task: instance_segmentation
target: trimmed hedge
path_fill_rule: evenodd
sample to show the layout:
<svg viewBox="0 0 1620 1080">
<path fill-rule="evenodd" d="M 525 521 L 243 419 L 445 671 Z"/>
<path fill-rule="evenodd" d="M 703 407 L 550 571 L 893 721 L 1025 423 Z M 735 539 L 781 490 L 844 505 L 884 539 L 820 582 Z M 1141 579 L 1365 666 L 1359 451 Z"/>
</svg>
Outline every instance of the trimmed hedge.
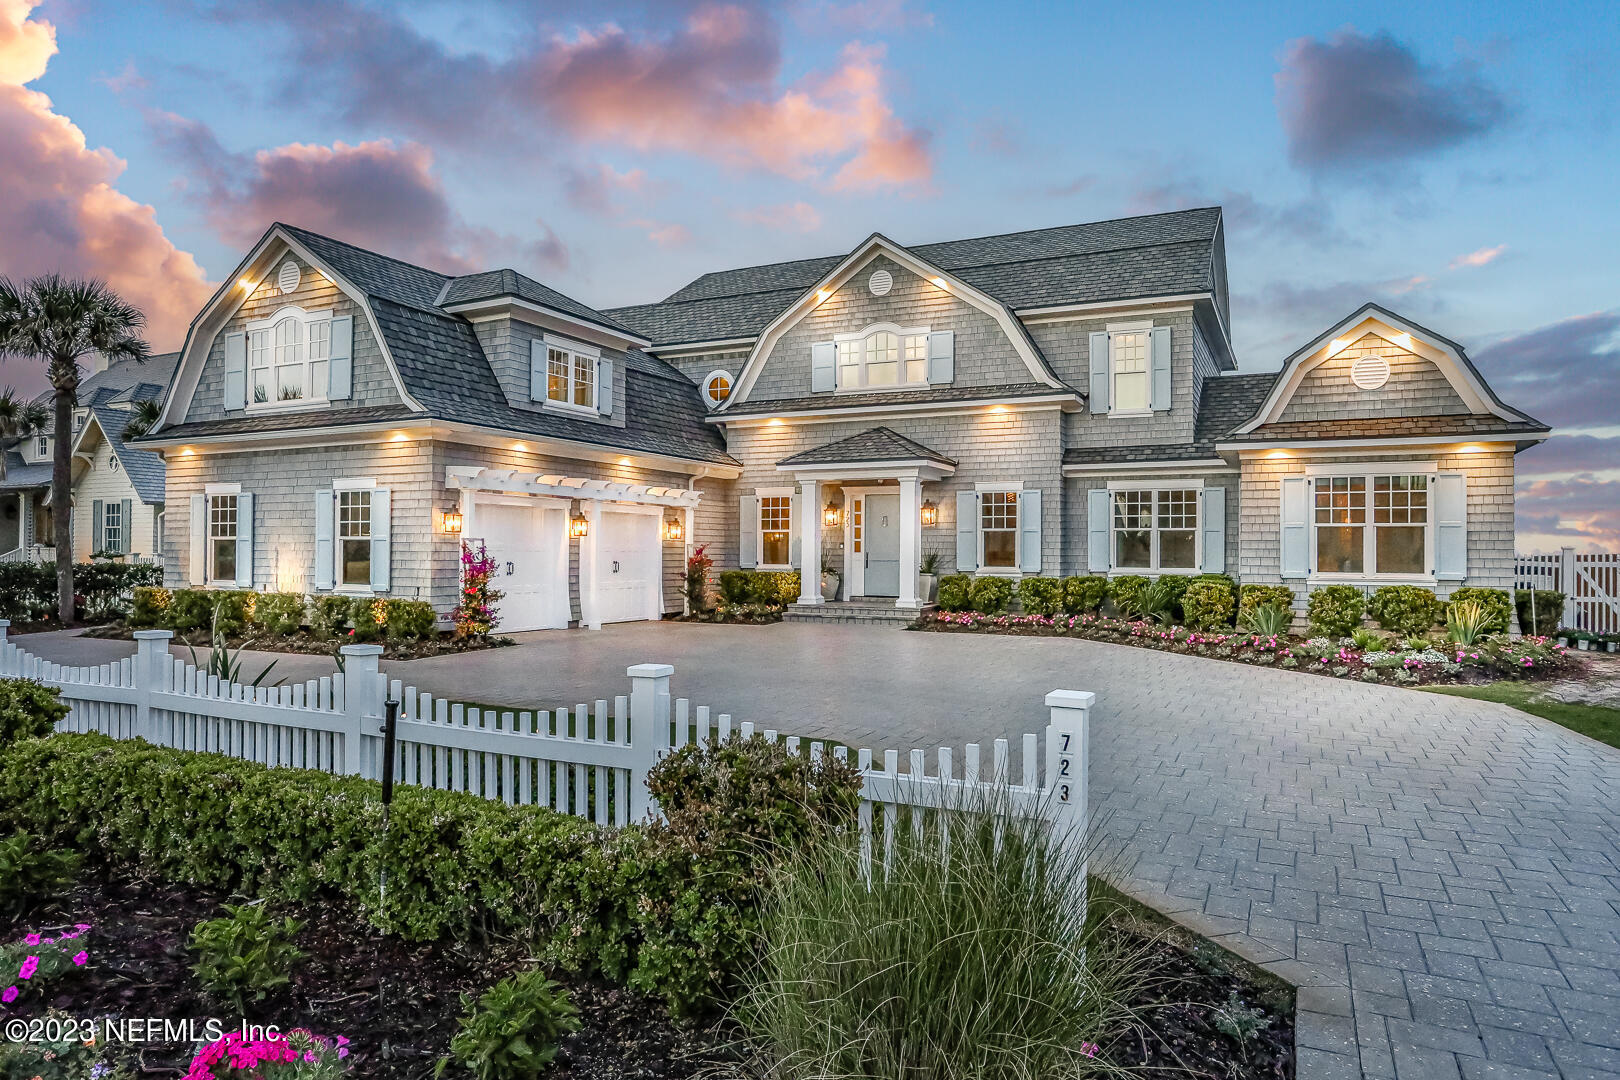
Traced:
<svg viewBox="0 0 1620 1080">
<path fill-rule="evenodd" d="M 1428 634 L 1444 618 L 1444 605 L 1431 590 L 1415 585 L 1388 585 L 1376 589 L 1368 606 L 1368 612 L 1385 630 L 1403 637 Z"/>
<path fill-rule="evenodd" d="M 142 587 L 161 585 L 163 574 L 162 566 L 111 560 L 98 560 L 74 564 L 74 590 L 79 599 L 78 607 L 80 616 L 128 617 L 135 589 Z M 55 563 L 0 563 L 0 617 L 16 621 L 34 621 L 52 618 L 57 608 Z"/>
<path fill-rule="evenodd" d="M 1070 615 L 1093 614 L 1100 610 L 1108 595 L 1108 579 L 1100 574 L 1089 576 L 1071 576 L 1063 579 L 1063 604 L 1065 613 Z"/>
<path fill-rule="evenodd" d="M 77 734 L 27 739 L 0 748 L 0 831 L 27 831 L 49 845 L 87 851 L 110 864 L 141 869 L 173 882 L 298 903 L 342 903 L 378 929 L 415 941 L 500 935 L 520 938 L 546 962 L 571 970 L 591 970 L 663 998 L 677 1014 L 705 1008 L 729 984 L 755 935 L 759 906 L 742 874 L 761 879 L 765 864 L 751 836 L 699 836 L 672 814 L 671 824 L 608 829 L 550 810 L 407 786 L 396 788 L 387 834 L 383 830 L 380 784 L 312 771 L 268 767 L 207 754 Z M 764 762 L 752 772 L 772 776 L 775 789 L 789 790 L 781 774 L 798 769 L 757 737 L 747 744 L 735 739 L 730 757 Z M 760 828 L 767 839 L 792 830 L 781 818 L 804 800 L 782 796 Z M 828 754 L 816 775 L 825 784 L 840 783 L 838 763 Z M 685 759 L 676 754 L 659 769 L 689 768 L 694 750 Z M 739 784 L 736 760 L 720 786 Z M 389 884 L 383 899 L 376 885 L 384 871 Z"/>
<path fill-rule="evenodd" d="M 1352 585 L 1330 585 L 1311 591 L 1307 603 L 1307 617 L 1312 635 L 1339 638 L 1345 637 L 1362 625 L 1366 602 L 1361 591 Z"/>
<path fill-rule="evenodd" d="M 1551 635 L 1562 622 L 1565 594 L 1554 590 L 1515 590 L 1515 601 L 1521 632 L 1525 634 Z"/>
<path fill-rule="evenodd" d="M 1013 594 L 1013 582 L 1010 578 L 991 576 L 974 578 L 970 590 L 971 610 L 984 614 L 998 614 L 1008 607 Z"/>
<path fill-rule="evenodd" d="M 954 613 L 970 611 L 973 577 L 967 574 L 952 574 L 941 578 L 938 585 L 937 601 L 941 610 Z"/>
<path fill-rule="evenodd" d="M 1136 617 L 1142 615 L 1142 596 L 1150 585 L 1150 581 L 1147 577 L 1138 575 L 1127 575 L 1110 579 L 1108 587 L 1109 598 L 1117 611 L 1128 617 Z"/>
<path fill-rule="evenodd" d="M 766 606 L 783 607 L 796 601 L 801 593 L 801 579 L 798 571 L 764 571 L 735 569 L 722 572 L 717 579 L 722 598 L 730 605 L 756 604 Z"/>
<path fill-rule="evenodd" d="M 19 679 L 0 679 L 0 749 L 18 740 L 48 735 L 55 724 L 66 717 L 71 710 L 60 702 L 60 690 L 31 680 Z"/>
<path fill-rule="evenodd" d="M 1291 588 L 1284 585 L 1244 584 L 1239 591 L 1239 618 L 1244 618 L 1255 608 L 1261 606 L 1273 606 L 1292 611 L 1295 595 Z"/>
<path fill-rule="evenodd" d="M 258 596 L 254 609 L 252 619 L 254 625 L 268 633 L 285 636 L 295 633 L 302 628 L 306 619 L 307 599 L 302 593 L 265 593 Z"/>
<path fill-rule="evenodd" d="M 1027 614 L 1054 616 L 1064 612 L 1064 579 L 1035 576 L 1021 579 L 1017 584 L 1017 592 L 1022 610 Z"/>
<path fill-rule="evenodd" d="M 1235 600 L 1232 587 L 1227 580 L 1213 579 L 1193 581 L 1183 595 L 1184 625 L 1192 630 L 1208 630 L 1231 625 L 1235 609 Z"/>
<path fill-rule="evenodd" d="M 1449 604 L 1473 601 L 1480 603 L 1489 620 L 1486 626 L 1486 632 L 1504 633 L 1509 629 L 1513 612 L 1513 602 L 1507 590 L 1481 587 L 1463 587 L 1455 589 L 1449 599 Z"/>
</svg>

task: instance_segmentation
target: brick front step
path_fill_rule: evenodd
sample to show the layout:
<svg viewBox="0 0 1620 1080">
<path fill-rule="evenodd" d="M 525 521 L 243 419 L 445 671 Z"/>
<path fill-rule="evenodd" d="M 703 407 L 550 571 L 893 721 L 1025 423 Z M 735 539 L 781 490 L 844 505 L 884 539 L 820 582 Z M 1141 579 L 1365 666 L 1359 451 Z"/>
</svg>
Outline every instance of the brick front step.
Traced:
<svg viewBox="0 0 1620 1080">
<path fill-rule="evenodd" d="M 784 621 L 905 626 L 915 620 L 921 612 L 932 609 L 935 605 L 930 604 L 918 609 L 896 609 L 893 601 L 879 598 L 870 600 L 836 601 L 817 605 L 791 604 L 784 613 Z"/>
</svg>

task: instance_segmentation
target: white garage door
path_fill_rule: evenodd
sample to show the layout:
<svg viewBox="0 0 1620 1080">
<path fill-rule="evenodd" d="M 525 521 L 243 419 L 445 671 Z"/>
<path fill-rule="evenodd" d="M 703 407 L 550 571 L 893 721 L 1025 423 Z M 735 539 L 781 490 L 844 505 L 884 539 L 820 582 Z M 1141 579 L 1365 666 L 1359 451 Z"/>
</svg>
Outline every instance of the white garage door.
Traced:
<svg viewBox="0 0 1620 1080">
<path fill-rule="evenodd" d="M 660 618 L 661 613 L 662 552 L 659 532 L 660 516 L 648 514 L 605 511 L 601 514 L 595 589 L 597 619 L 603 623 Z"/>
<path fill-rule="evenodd" d="M 562 505 L 538 503 L 532 500 L 480 500 L 475 511 L 476 525 L 497 565 L 493 586 L 504 593 L 497 606 L 499 631 L 567 628 L 570 616 L 566 533 L 568 512 Z"/>
</svg>

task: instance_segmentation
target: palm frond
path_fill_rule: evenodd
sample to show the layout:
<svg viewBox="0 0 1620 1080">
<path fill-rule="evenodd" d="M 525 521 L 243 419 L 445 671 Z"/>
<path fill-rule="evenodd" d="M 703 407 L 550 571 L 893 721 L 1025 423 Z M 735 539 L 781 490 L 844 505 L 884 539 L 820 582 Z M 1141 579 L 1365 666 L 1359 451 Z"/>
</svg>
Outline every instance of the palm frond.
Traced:
<svg viewBox="0 0 1620 1080">
<path fill-rule="evenodd" d="M 154 427 L 161 415 L 162 403 L 156 399 L 147 399 L 137 403 L 132 411 L 131 419 L 127 423 L 124 430 L 124 438 L 129 439 L 137 438 L 146 434 Z"/>
</svg>

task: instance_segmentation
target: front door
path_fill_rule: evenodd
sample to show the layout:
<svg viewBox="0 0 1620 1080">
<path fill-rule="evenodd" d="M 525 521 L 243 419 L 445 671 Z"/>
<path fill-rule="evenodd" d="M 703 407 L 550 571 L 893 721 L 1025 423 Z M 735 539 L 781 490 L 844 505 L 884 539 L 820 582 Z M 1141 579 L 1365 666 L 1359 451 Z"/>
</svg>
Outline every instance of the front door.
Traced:
<svg viewBox="0 0 1620 1080">
<path fill-rule="evenodd" d="M 865 566 L 864 575 L 864 595 L 872 596 L 897 597 L 900 578 L 899 542 L 900 538 L 899 495 L 865 495 L 863 521 Z"/>
</svg>

